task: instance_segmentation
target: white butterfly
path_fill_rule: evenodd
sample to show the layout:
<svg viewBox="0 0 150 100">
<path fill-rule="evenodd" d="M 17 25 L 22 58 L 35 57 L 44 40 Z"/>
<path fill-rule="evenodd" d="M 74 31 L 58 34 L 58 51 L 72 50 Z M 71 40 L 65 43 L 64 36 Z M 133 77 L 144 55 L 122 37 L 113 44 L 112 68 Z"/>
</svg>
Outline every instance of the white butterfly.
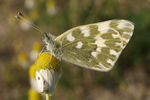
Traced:
<svg viewBox="0 0 150 100">
<path fill-rule="evenodd" d="M 41 92 L 50 93 L 51 96 L 54 93 L 59 75 L 60 75 L 60 68 L 58 60 L 59 58 L 59 60 L 63 59 L 67 61 L 83 67 L 95 70 L 108 72 L 107 71 L 111 70 L 118 58 L 124 48 L 129 41 L 133 33 L 134 28 L 134 24 L 132 22 L 125 20 L 110 20 L 108 21 L 80 26 L 73 28 L 65 32 L 61 35 L 55 38 L 56 37 L 50 34 L 47 34 L 42 30 L 32 23 L 30 22 L 26 22 L 27 24 L 36 29 L 44 33 L 45 34 L 42 38 L 43 42 L 46 44 L 47 50 L 40 55 L 37 59 L 35 65 L 36 78 L 38 87 L 40 91 Z M 24 17 L 21 13 L 18 14 Z M 24 21 L 17 16 L 16 16 L 19 19 Z"/>
<path fill-rule="evenodd" d="M 47 50 L 54 55 L 57 59 L 61 59 L 61 58 L 67 61 L 83 67 L 95 70 L 108 72 L 107 71 L 111 70 L 122 51 L 125 47 L 126 45 L 129 41 L 133 33 L 134 28 L 134 24 L 132 22 L 125 20 L 108 20 L 110 21 L 105 21 L 103 22 L 86 25 L 76 27 L 69 30 L 65 32 L 61 35 L 56 38 L 50 34 L 47 35 L 47 34 L 42 37 L 42 39 L 45 43 L 47 47 Z"/>
</svg>

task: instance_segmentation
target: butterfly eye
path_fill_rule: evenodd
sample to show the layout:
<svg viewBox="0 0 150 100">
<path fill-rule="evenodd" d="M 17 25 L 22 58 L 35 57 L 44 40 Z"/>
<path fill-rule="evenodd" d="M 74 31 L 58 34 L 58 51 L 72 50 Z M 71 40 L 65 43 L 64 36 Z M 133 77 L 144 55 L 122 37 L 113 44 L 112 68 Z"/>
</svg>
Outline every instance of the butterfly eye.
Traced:
<svg viewBox="0 0 150 100">
<path fill-rule="evenodd" d="M 43 35 L 42 38 L 41 38 L 44 43 L 46 43 L 48 40 L 47 36 Z"/>
</svg>

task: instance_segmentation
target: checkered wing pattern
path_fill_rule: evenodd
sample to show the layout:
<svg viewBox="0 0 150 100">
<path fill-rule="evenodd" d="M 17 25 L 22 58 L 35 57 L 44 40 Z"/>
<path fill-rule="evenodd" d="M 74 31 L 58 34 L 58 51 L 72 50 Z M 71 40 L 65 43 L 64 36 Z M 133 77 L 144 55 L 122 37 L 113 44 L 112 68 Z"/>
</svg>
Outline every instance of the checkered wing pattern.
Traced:
<svg viewBox="0 0 150 100">
<path fill-rule="evenodd" d="M 62 58 L 63 59 L 67 61 L 83 67 L 95 70 L 102 71 L 109 71 L 114 65 L 120 54 L 125 47 L 126 45 L 129 41 L 133 33 L 134 26 L 132 22 L 125 20 L 108 20 L 110 21 L 106 21 L 98 23 L 86 25 L 81 26 L 73 28 L 64 33 L 58 37 L 56 39 L 56 47 L 55 51 L 60 53 Z"/>
</svg>

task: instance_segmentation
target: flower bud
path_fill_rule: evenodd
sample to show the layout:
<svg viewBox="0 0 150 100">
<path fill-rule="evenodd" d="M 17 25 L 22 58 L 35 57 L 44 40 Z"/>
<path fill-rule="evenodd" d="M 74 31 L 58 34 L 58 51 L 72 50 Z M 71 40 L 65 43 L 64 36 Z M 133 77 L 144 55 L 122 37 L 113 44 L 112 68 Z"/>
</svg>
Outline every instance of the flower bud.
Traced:
<svg viewBox="0 0 150 100">
<path fill-rule="evenodd" d="M 35 69 L 36 79 L 39 91 L 43 93 L 49 93 L 51 95 L 54 93 L 57 83 L 58 78 L 60 74 L 60 68 L 58 59 L 57 59 L 52 55 L 50 53 L 44 52 L 42 53 L 41 53 L 39 57 L 37 59 L 35 65 Z"/>
</svg>

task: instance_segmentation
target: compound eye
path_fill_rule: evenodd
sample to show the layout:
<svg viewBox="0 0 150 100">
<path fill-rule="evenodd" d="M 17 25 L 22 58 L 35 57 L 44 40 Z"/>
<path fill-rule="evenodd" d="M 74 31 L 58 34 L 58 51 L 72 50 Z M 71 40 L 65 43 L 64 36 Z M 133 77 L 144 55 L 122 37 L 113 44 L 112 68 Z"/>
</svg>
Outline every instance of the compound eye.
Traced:
<svg viewBox="0 0 150 100">
<path fill-rule="evenodd" d="M 44 34 L 41 38 L 43 42 L 45 38 L 45 35 Z"/>
</svg>

